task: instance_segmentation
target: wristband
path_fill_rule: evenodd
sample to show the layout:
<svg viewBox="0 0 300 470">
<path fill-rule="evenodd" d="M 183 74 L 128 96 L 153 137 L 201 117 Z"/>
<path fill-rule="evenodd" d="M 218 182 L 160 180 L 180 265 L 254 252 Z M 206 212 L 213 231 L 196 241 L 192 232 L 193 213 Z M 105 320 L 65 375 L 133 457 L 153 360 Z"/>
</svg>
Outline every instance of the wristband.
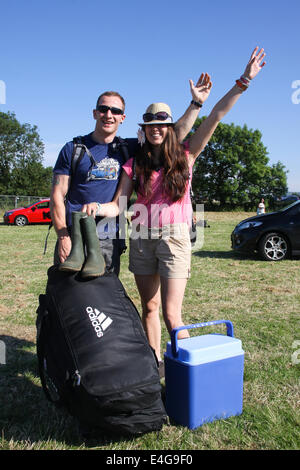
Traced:
<svg viewBox="0 0 300 470">
<path fill-rule="evenodd" d="M 199 108 L 201 108 L 203 105 L 204 104 L 193 100 L 192 99 L 191 104 L 192 104 Z"/>
<path fill-rule="evenodd" d="M 98 202 L 97 204 L 96 215 L 98 215 L 99 217 L 101 210 L 101 204 Z"/>
<path fill-rule="evenodd" d="M 241 78 L 242 79 L 248 83 L 249 85 L 251 80 L 251 79 L 247 77 L 244 75 L 242 75 Z"/>
<path fill-rule="evenodd" d="M 237 81 L 236 79 L 236 85 L 243 91 L 247 90 L 248 86 L 249 85 L 245 85 L 242 81 L 238 79 Z"/>
</svg>

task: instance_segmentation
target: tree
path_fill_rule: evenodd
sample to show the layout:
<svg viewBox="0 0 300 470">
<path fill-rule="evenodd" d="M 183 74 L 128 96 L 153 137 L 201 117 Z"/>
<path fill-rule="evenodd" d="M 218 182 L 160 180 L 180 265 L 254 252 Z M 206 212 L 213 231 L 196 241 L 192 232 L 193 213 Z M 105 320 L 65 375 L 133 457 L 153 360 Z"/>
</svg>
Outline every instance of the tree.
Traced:
<svg viewBox="0 0 300 470">
<path fill-rule="evenodd" d="M 287 182 L 285 168 L 280 162 L 272 166 L 268 166 L 269 159 L 267 150 L 261 140 L 262 135 L 259 130 L 250 130 L 245 124 L 243 127 L 220 123 L 211 139 L 195 163 L 193 179 L 193 190 L 195 197 L 195 202 L 206 202 L 208 207 L 213 205 L 213 201 L 218 201 L 220 207 L 230 209 L 236 207 L 242 207 L 246 210 L 255 209 L 258 201 L 262 197 L 272 202 L 277 197 L 287 193 Z M 191 134 L 197 129 L 205 117 L 197 120 L 192 130 Z"/>
<path fill-rule="evenodd" d="M 51 182 L 52 178 L 52 167 L 45 168 L 40 162 L 28 162 L 22 166 L 17 166 L 12 170 L 11 175 L 11 187 L 14 195 L 31 195 L 46 196 L 50 195 Z"/>
<path fill-rule="evenodd" d="M 42 164 L 44 151 L 44 145 L 40 138 L 37 130 L 37 126 L 28 124 L 21 124 L 16 118 L 15 114 L 10 112 L 6 113 L 0 112 L 0 192 L 3 194 L 14 194 L 19 195 L 23 194 L 34 195 L 48 195 L 50 190 L 51 172 L 51 168 L 44 168 Z"/>
</svg>

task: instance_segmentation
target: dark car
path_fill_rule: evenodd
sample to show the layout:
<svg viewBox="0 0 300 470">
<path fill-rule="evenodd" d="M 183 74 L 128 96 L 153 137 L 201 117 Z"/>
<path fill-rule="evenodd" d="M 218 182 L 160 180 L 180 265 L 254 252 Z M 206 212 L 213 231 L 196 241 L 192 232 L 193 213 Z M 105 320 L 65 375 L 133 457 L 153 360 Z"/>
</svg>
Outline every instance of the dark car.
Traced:
<svg viewBox="0 0 300 470">
<path fill-rule="evenodd" d="M 268 213 L 252 217 L 241 221 L 235 228 L 231 235 L 232 248 L 238 252 L 251 253 L 258 252 L 261 258 L 268 261 L 279 261 L 291 256 L 300 254 L 300 199 L 292 204 L 276 212 Z"/>
<path fill-rule="evenodd" d="M 275 201 L 276 207 L 276 209 L 280 209 L 281 208 L 286 207 L 294 202 L 298 200 L 300 200 L 300 196 L 296 195 L 291 195 L 283 197 L 282 198 Z"/>
<path fill-rule="evenodd" d="M 26 207 L 17 208 L 5 212 L 3 218 L 4 224 L 14 224 L 18 226 L 22 226 L 33 223 L 51 223 L 50 206 L 50 199 L 47 198 L 39 201 Z"/>
</svg>

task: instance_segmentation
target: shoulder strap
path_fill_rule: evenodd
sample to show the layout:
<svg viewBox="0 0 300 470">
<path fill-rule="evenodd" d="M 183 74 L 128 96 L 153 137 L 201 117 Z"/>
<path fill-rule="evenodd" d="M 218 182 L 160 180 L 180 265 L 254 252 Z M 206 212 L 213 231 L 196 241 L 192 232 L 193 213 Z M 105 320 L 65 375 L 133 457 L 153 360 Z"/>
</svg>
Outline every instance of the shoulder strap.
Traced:
<svg viewBox="0 0 300 470">
<path fill-rule="evenodd" d="M 137 158 L 133 157 L 132 167 L 132 171 L 133 175 L 132 180 L 136 183 L 137 178 L 136 177 L 136 159 Z"/>
<path fill-rule="evenodd" d="M 191 178 L 189 178 L 190 182 L 190 195 L 191 203 L 194 197 L 194 193 L 192 187 L 192 183 Z"/>
<path fill-rule="evenodd" d="M 46 237 L 44 246 L 44 250 L 43 255 L 45 255 L 46 254 L 47 246 L 48 239 L 50 232 L 51 229 L 53 225 L 53 224 L 52 220 L 49 225 L 48 230 Z"/>
<path fill-rule="evenodd" d="M 73 151 L 71 159 L 71 167 L 72 175 L 74 175 L 78 166 L 84 155 L 84 153 L 87 153 L 93 165 L 96 165 L 96 162 L 94 158 L 88 148 L 85 146 L 84 141 L 84 137 L 80 136 L 73 138 Z"/>
<path fill-rule="evenodd" d="M 78 165 L 83 157 L 85 150 L 82 144 L 83 138 L 80 136 L 73 138 L 73 151 L 71 159 L 71 171 L 72 175 L 75 174 Z"/>
<path fill-rule="evenodd" d="M 121 150 L 125 161 L 127 161 L 131 158 L 130 157 L 128 146 L 128 140 L 126 139 L 124 139 L 118 136 L 117 139 L 118 142 L 113 144 L 113 145 L 117 145 Z"/>
<path fill-rule="evenodd" d="M 125 161 L 127 161 L 131 158 L 133 158 L 132 167 L 133 177 L 133 181 L 136 181 L 136 163 L 135 152 L 135 148 L 137 145 L 137 139 L 133 138 L 129 139 L 122 139 L 121 137 L 117 137 L 119 142 L 119 145 L 123 154 Z M 133 154 L 131 156 L 129 152 L 129 147 L 130 147 Z"/>
</svg>

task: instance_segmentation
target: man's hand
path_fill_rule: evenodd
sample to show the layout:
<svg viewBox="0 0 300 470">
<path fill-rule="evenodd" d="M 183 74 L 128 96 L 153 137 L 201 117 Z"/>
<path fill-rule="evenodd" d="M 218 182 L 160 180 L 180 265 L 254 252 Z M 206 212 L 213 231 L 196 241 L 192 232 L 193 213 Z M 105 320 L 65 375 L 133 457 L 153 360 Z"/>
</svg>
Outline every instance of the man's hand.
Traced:
<svg viewBox="0 0 300 470">
<path fill-rule="evenodd" d="M 70 236 L 64 236 L 58 238 L 58 252 L 59 258 L 62 264 L 65 261 L 69 255 L 71 251 L 71 247 L 72 245 Z"/>
<path fill-rule="evenodd" d="M 193 100 L 194 100 L 203 104 L 209 96 L 212 85 L 211 78 L 207 73 L 202 73 L 195 86 L 193 80 L 189 79 L 191 93 L 192 95 Z"/>
</svg>

